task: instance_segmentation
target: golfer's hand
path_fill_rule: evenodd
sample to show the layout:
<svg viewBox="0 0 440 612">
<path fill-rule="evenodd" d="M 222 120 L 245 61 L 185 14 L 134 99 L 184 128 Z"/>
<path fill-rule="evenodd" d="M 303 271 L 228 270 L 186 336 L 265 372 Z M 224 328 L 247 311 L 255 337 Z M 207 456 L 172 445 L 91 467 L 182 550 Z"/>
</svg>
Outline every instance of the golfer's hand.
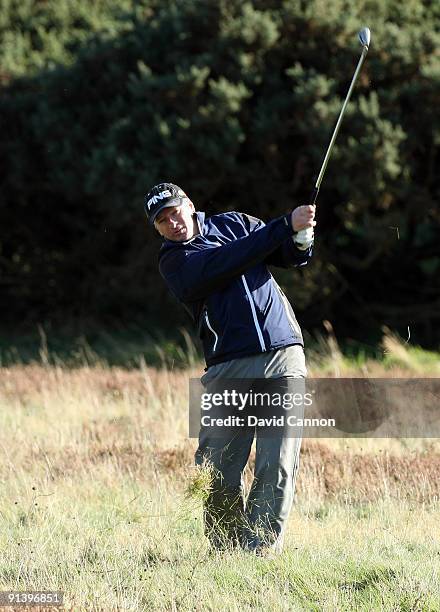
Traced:
<svg viewBox="0 0 440 612">
<path fill-rule="evenodd" d="M 308 228 L 316 226 L 315 215 L 316 207 L 311 205 L 302 205 L 304 206 L 299 206 L 292 211 L 291 216 L 291 221 L 292 227 L 295 232 Z"/>
</svg>

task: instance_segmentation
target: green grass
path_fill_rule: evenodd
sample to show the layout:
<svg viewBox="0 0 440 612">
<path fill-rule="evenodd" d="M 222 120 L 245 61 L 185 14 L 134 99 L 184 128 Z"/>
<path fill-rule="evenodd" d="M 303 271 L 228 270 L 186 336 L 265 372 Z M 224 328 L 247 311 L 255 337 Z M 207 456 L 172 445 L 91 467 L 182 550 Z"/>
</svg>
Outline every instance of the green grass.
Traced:
<svg viewBox="0 0 440 612">
<path fill-rule="evenodd" d="M 194 340 L 194 332 L 183 327 L 172 329 L 165 333 L 148 322 L 143 325 L 137 323 L 127 327 L 81 333 L 69 328 L 53 332 L 40 326 L 32 331 L 18 335 L 14 332 L 0 331 L 0 366 L 8 366 L 16 364 L 43 363 L 54 365 L 61 364 L 68 367 L 78 367 L 85 364 L 90 365 L 120 366 L 126 368 L 138 368 L 141 361 L 151 366 L 183 369 L 202 364 L 203 360 L 200 343 Z M 380 345 L 373 346 L 352 342 L 339 343 L 331 331 L 327 337 L 320 335 L 307 338 L 306 351 L 310 371 L 329 376 L 352 375 L 355 371 L 362 375 L 372 375 L 371 371 L 383 370 L 381 376 L 395 369 L 402 369 L 421 376 L 440 373 L 440 353 L 407 343 L 387 330 Z"/>
<path fill-rule="evenodd" d="M 409 610 L 438 610 L 440 606 L 440 528 L 438 505 L 419 507 L 389 499 L 362 507 L 333 503 L 319 517 L 308 507 L 301 504 L 294 510 L 283 555 L 274 559 L 262 559 L 243 552 L 211 553 L 203 536 L 200 504 L 185 497 L 177 480 L 159 481 L 152 488 L 129 477 L 108 480 L 105 467 L 86 477 L 31 489 L 31 481 L 24 477 L 2 492 L 0 544 L 4 552 L 0 564 L 0 584 L 3 589 L 23 590 L 28 588 L 62 590 L 68 603 L 76 609 L 171 610 Z"/>
<path fill-rule="evenodd" d="M 68 328 L 54 332 L 40 326 L 31 331 L 18 335 L 4 330 L 0 331 L 0 366 L 41 362 L 53 365 L 60 364 L 70 367 L 101 364 L 131 368 L 139 367 L 140 360 L 157 367 L 170 367 L 185 368 L 202 359 L 199 347 L 194 344 L 190 332 L 184 328 L 172 329 L 165 333 L 150 323 L 144 326 L 137 324 L 120 329 L 99 330 L 80 333 Z"/>
<path fill-rule="evenodd" d="M 420 372 L 422 378 L 424 373 L 432 371 L 440 372 L 440 353 L 433 351 L 429 351 L 417 346 L 414 347 L 410 346 L 406 348 L 406 354 L 402 355 L 390 354 L 385 354 L 383 361 L 384 367 L 388 370 L 398 365 L 405 367 L 409 365 L 416 371 Z"/>
</svg>

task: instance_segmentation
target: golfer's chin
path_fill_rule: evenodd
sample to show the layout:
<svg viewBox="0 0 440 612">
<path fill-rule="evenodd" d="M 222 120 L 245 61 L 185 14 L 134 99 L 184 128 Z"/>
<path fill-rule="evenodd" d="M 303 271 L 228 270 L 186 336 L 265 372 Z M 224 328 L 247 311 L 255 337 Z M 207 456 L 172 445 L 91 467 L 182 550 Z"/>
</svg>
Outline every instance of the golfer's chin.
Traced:
<svg viewBox="0 0 440 612">
<path fill-rule="evenodd" d="M 170 236 L 168 238 L 169 240 L 177 242 L 181 242 L 189 240 L 192 236 L 191 236 L 189 231 L 188 230 L 184 230 L 184 231 L 174 234 L 174 233 Z"/>
</svg>

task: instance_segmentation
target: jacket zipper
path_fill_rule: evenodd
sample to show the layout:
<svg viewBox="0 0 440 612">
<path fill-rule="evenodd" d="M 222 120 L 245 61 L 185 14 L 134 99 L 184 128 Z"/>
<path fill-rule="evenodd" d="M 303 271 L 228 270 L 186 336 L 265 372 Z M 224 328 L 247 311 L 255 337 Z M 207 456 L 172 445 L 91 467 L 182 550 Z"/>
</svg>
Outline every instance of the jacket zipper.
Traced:
<svg viewBox="0 0 440 612">
<path fill-rule="evenodd" d="M 213 352 L 215 352 L 218 340 L 218 335 L 213 328 L 210 323 L 207 310 L 205 310 L 205 317 L 206 323 L 208 327 L 213 334 L 215 338 L 214 344 L 213 347 Z"/>
<path fill-rule="evenodd" d="M 249 289 L 244 275 L 241 276 L 249 301 L 255 326 L 259 340 L 262 351 L 265 352 L 266 348 L 262 332 L 259 324 L 255 307 L 253 299 Z"/>
</svg>

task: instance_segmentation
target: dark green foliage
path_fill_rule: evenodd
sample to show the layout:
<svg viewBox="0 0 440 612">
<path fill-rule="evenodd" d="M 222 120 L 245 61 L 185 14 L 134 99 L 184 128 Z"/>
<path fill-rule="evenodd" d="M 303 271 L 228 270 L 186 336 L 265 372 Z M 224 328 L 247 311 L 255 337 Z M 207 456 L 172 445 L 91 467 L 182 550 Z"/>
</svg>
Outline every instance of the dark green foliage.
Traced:
<svg viewBox="0 0 440 612">
<path fill-rule="evenodd" d="M 440 314 L 439 168 L 440 108 L 440 11 L 436 2 L 367 0 L 358 6 L 344 0 L 255 0 L 249 1 L 227 0 L 62 1 L 0 0 L 1 90 L 0 192 L 2 321 L 11 323 L 69 319 L 125 321 L 160 315 L 162 321 L 186 322 L 181 310 L 175 305 L 157 271 L 156 254 L 161 241 L 146 226 L 142 206 L 143 194 L 159 179 L 179 183 L 206 214 L 237 208 L 268 220 L 307 200 L 360 53 L 355 32 L 366 23 L 372 28 L 372 45 L 343 124 L 318 200 L 318 238 L 314 262 L 306 271 L 277 273 L 307 327 L 314 328 L 324 319 L 331 319 L 338 335 L 373 336 L 386 324 L 405 335 L 408 324 L 417 342 L 433 340 Z"/>
</svg>

